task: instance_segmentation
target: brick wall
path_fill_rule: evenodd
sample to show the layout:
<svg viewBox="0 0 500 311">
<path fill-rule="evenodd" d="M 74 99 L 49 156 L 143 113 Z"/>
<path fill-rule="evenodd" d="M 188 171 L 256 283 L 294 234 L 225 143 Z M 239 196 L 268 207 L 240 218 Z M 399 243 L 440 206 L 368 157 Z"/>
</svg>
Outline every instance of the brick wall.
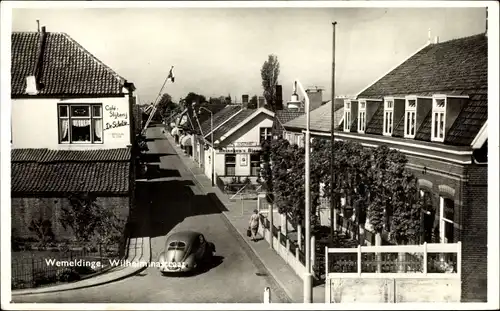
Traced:
<svg viewBox="0 0 500 311">
<path fill-rule="evenodd" d="M 462 241 L 462 302 L 487 302 L 487 234 L 488 230 L 487 226 L 488 222 L 487 213 L 488 204 L 487 199 L 487 165 L 472 165 L 468 167 L 469 178 L 469 182 L 464 184 L 463 199 L 467 208 L 462 209 L 463 228 L 461 237 Z"/>
<path fill-rule="evenodd" d="M 74 237 L 71 229 L 65 230 L 60 223 L 58 219 L 62 207 L 70 207 L 68 198 L 34 198 L 30 197 L 20 198 L 13 197 L 11 203 L 12 233 L 12 237 L 21 238 L 36 238 L 36 235 L 28 229 L 32 219 L 37 218 L 42 215 L 44 219 L 50 220 L 52 224 L 52 229 L 56 239 L 70 239 Z M 103 208 L 112 209 L 120 219 L 127 220 L 129 212 L 129 197 L 97 197 L 97 204 Z"/>
</svg>

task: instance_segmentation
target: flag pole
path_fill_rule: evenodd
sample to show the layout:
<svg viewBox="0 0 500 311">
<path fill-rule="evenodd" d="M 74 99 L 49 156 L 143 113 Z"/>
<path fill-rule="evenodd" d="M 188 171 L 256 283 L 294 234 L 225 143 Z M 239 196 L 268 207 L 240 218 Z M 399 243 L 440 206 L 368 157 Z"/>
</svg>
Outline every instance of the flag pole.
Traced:
<svg viewBox="0 0 500 311">
<path fill-rule="evenodd" d="M 335 189 L 334 191 L 335 179 L 334 150 L 335 113 L 335 30 L 337 22 L 332 23 L 333 28 L 332 43 L 332 71 L 331 94 L 331 132 L 330 139 L 331 149 L 330 178 L 331 176 L 330 185 L 330 216 L 331 220 L 330 224 L 331 230 L 331 236 L 332 242 L 337 228 L 336 202 Z"/>
<path fill-rule="evenodd" d="M 172 79 L 172 83 L 174 80 L 173 73 L 172 69 L 173 71 L 174 66 L 172 66 L 167 77 L 166 78 L 162 86 L 154 103 L 153 102 L 153 107 L 151 111 L 147 121 L 142 131 L 142 135 L 145 135 L 147 129 L 155 113 L 156 113 L 158 101 L 168 80 L 168 79 Z"/>
</svg>

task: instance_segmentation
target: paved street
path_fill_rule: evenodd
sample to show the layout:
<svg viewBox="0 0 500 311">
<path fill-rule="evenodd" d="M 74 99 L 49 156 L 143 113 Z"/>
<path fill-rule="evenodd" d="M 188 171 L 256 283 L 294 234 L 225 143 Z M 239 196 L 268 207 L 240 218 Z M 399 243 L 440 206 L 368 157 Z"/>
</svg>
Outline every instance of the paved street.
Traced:
<svg viewBox="0 0 500 311">
<path fill-rule="evenodd" d="M 145 303 L 149 302 L 164 303 L 261 303 L 265 286 L 271 287 L 273 302 L 285 302 L 283 292 L 265 272 L 261 264 L 238 234 L 223 219 L 219 210 L 194 182 L 192 173 L 186 168 L 173 148 L 161 133 L 161 128 L 149 128 L 148 139 L 155 139 L 147 143 L 150 149 L 150 160 L 148 180 L 137 181 L 137 199 L 140 203 L 131 218 L 135 224 L 133 232 L 137 236 L 149 235 L 151 239 L 152 260 L 157 260 L 168 234 L 176 231 L 189 229 L 202 232 L 208 240 L 214 242 L 216 246 L 218 259 L 209 271 L 188 277 L 164 277 L 154 268 L 148 268 L 138 275 L 110 284 L 85 289 L 49 294 L 44 294 L 16 297 L 15 302 L 55 302 L 78 303 L 83 302 L 106 303 Z"/>
</svg>

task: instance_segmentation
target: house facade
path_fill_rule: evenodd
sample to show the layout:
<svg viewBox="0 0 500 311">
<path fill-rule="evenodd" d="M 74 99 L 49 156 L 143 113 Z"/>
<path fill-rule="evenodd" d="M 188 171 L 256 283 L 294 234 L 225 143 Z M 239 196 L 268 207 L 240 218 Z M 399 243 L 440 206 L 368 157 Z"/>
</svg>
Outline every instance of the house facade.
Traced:
<svg viewBox="0 0 500 311">
<path fill-rule="evenodd" d="M 354 141 L 368 147 L 386 146 L 402 151 L 408 158 L 407 168 L 418 178 L 421 196 L 424 201 L 422 212 L 422 223 L 425 229 L 423 242 L 454 243 L 460 241 L 462 245 L 461 275 L 462 281 L 462 301 L 486 301 L 487 267 L 487 182 L 488 157 L 487 134 L 488 113 L 487 52 L 488 36 L 483 34 L 441 42 L 429 43 L 390 72 L 362 91 L 353 99 L 345 99 L 342 122 L 335 133 L 335 139 Z M 311 136 L 329 137 L 331 132 L 317 131 L 311 127 Z M 316 124 L 311 112 L 311 124 Z"/>
<path fill-rule="evenodd" d="M 113 209 L 120 218 L 126 219 L 134 199 L 133 194 L 135 179 L 135 136 L 140 126 L 138 119 L 139 110 L 135 103 L 134 86 L 96 58 L 67 34 L 63 33 L 47 32 L 43 26 L 40 32 L 12 32 L 12 53 L 11 90 L 12 112 L 11 142 L 12 150 L 12 203 L 13 237 L 25 238 L 34 237 L 28 229 L 30 222 L 35 218 L 46 218 L 51 222 L 56 238 L 70 238 L 73 234 L 60 226 L 58 219 L 62 208 L 69 206 L 68 195 L 76 193 L 87 193 L 95 197 L 100 207 Z"/>
<path fill-rule="evenodd" d="M 228 105 L 217 113 L 213 115 L 213 127 L 211 127 L 211 120 L 207 120 L 201 124 L 201 132 L 204 134 L 195 136 L 195 148 L 194 159 L 197 161 L 207 177 L 211 178 L 213 171 L 215 177 L 220 179 L 225 182 L 235 178 L 248 178 L 254 181 L 259 177 L 261 141 L 272 138 L 272 130 L 274 118 L 274 113 L 266 108 L 250 109 L 240 105 Z"/>
</svg>

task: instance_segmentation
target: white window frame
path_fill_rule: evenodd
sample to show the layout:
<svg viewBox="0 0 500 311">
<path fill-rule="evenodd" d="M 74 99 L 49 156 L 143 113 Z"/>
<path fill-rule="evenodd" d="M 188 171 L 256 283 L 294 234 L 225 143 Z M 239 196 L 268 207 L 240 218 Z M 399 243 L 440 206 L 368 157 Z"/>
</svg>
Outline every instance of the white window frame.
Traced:
<svg viewBox="0 0 500 311">
<path fill-rule="evenodd" d="M 259 143 L 262 143 L 262 132 L 264 129 L 264 139 L 268 139 L 268 138 L 272 139 L 272 128 L 270 127 L 260 127 L 259 130 Z"/>
<path fill-rule="evenodd" d="M 351 117 L 351 106 L 352 104 L 350 100 L 348 100 L 344 102 L 344 126 L 343 128 L 344 132 L 350 132 L 350 126 L 352 121 Z"/>
<path fill-rule="evenodd" d="M 224 157 L 224 176 L 236 176 L 237 157 L 237 154 L 225 154 Z M 234 169 L 234 174 L 232 175 L 228 175 L 228 168 L 227 164 L 231 164 L 230 168 L 231 167 L 235 168 Z M 227 158 L 230 156 L 234 156 L 234 162 L 227 162 Z"/>
<path fill-rule="evenodd" d="M 447 95 L 434 95 L 432 101 L 432 113 L 431 136 L 431 141 L 440 142 L 444 142 L 445 134 L 446 123 L 446 119 Z M 437 107 L 437 100 L 444 100 L 444 107 Z M 439 126 L 442 131 L 439 131 L 439 127 L 436 136 L 436 126 L 435 124 L 437 120 L 439 122 Z"/>
<path fill-rule="evenodd" d="M 104 132 L 103 109 L 103 105 L 100 103 L 60 103 L 57 105 L 58 127 L 58 143 L 66 145 L 67 144 L 73 145 L 82 144 L 104 144 Z M 73 141 L 72 128 L 72 120 L 90 120 L 90 141 Z M 88 107 L 89 111 L 89 116 L 71 116 L 72 107 L 76 106 L 80 107 Z M 67 120 L 68 124 L 68 141 L 63 141 L 61 134 L 61 124 L 62 120 Z M 101 141 L 94 140 L 95 122 L 101 119 Z M 66 117 L 61 115 L 61 110 L 62 106 L 66 108 L 67 113 Z M 94 107 L 99 107 L 99 115 L 95 115 L 94 111 Z"/>
<path fill-rule="evenodd" d="M 416 127 L 417 109 L 418 101 L 416 96 L 407 96 L 405 99 L 405 106 L 404 127 L 404 138 L 414 138 L 416 133 Z M 413 115 L 413 120 L 414 124 L 413 128 L 408 128 L 409 124 L 409 122 L 412 118 Z M 409 101 L 415 101 L 415 105 L 414 107 L 410 107 L 409 103 L 411 102 Z"/>
<path fill-rule="evenodd" d="M 357 103 L 359 103 L 358 114 L 358 133 L 365 133 L 366 127 L 366 104 L 367 104 L 365 100 L 361 100 Z"/>
<path fill-rule="evenodd" d="M 440 242 L 443 243 L 453 243 L 453 241 L 445 241 L 445 223 L 448 223 L 452 225 L 454 231 L 455 225 L 456 227 L 454 220 L 455 219 L 451 220 L 444 217 L 445 199 L 449 199 L 440 195 L 440 207 L 439 226 Z M 454 208 L 455 208 L 455 202 L 454 204 Z M 454 209 L 454 214 L 455 214 L 455 210 Z"/>
<path fill-rule="evenodd" d="M 392 136 L 392 135 L 394 128 L 394 109 L 395 99 L 392 97 L 387 97 L 389 98 L 384 98 L 384 107 L 383 128 L 383 135 L 386 136 Z M 390 107 L 389 103 L 392 103 Z M 388 116 L 390 116 L 389 120 L 388 120 Z M 390 125 L 389 122 L 387 121 L 390 121 Z"/>
</svg>

